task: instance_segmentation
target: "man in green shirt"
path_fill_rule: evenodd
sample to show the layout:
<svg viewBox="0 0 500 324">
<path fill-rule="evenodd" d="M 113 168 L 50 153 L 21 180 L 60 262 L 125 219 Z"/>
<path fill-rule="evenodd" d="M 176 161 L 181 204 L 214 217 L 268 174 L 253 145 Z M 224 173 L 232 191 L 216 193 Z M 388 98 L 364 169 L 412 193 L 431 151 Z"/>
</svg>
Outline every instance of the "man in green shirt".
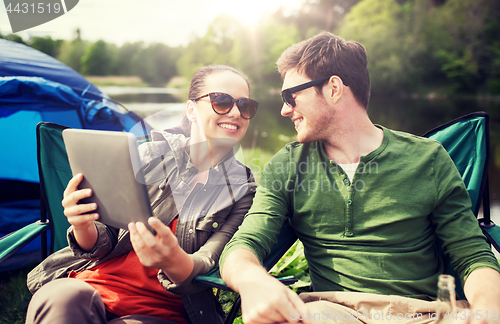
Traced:
<svg viewBox="0 0 500 324">
<path fill-rule="evenodd" d="M 424 301 L 435 298 L 437 278 L 443 271 L 443 263 L 434 245 L 437 238 L 443 240 L 443 248 L 460 277 L 472 311 L 462 322 L 495 323 L 492 313 L 500 311 L 500 269 L 470 209 L 470 200 L 462 180 L 451 159 L 441 145 L 435 141 L 388 129 L 371 123 L 366 111 L 370 94 L 370 83 L 365 49 L 360 43 L 346 41 L 332 34 L 323 32 L 286 50 L 276 64 L 284 80 L 282 96 L 285 103 L 280 113 L 294 122 L 297 133 L 297 142 L 288 144 L 274 156 L 264 170 L 253 204 L 240 228 L 226 247 L 221 257 L 221 274 L 226 283 L 241 295 L 244 323 L 271 323 L 298 322 L 311 323 L 311 318 L 329 322 L 345 322 L 362 323 L 360 316 L 343 317 L 335 312 L 357 312 L 361 309 L 375 309 L 379 300 L 386 300 L 391 313 L 395 304 L 412 305 L 409 309 L 433 313 L 435 302 Z M 282 224 L 288 219 L 303 244 L 315 293 L 301 298 L 270 276 L 260 263 L 275 242 Z M 344 298 L 342 308 L 336 308 L 335 300 Z M 331 302 L 304 302 L 327 298 Z M 421 322 L 433 322 L 431 314 Z"/>
</svg>

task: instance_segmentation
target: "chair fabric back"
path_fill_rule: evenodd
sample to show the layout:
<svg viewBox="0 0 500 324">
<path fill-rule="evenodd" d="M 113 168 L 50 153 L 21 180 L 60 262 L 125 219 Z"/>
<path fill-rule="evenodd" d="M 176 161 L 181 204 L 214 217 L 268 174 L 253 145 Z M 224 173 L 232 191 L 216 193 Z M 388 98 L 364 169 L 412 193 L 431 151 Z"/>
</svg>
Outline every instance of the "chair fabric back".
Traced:
<svg viewBox="0 0 500 324">
<path fill-rule="evenodd" d="M 50 252 L 54 252 L 59 250 L 68 245 L 66 237 L 67 228 L 70 226 L 63 212 L 63 208 L 61 204 L 63 197 L 63 193 L 69 181 L 72 177 L 72 174 L 62 136 L 62 131 L 68 127 L 52 123 L 42 122 L 37 125 L 38 164 L 42 199 L 42 203 L 46 209 L 46 213 L 50 223 L 51 233 L 51 241 Z"/>
<path fill-rule="evenodd" d="M 481 112 L 476 112 L 459 118 L 443 125 L 428 132 L 424 136 L 434 139 L 440 142 L 450 155 L 462 177 L 470 196 L 472 204 L 472 211 L 477 217 L 486 187 L 488 174 L 489 154 L 489 118 L 488 114 Z"/>
<path fill-rule="evenodd" d="M 424 134 L 423 136 L 440 141 L 454 162 L 461 175 L 470 197 L 472 205 L 471 210 L 477 218 L 481 204 L 483 201 L 483 215 L 489 219 L 490 215 L 488 180 L 489 150 L 489 117 L 487 113 L 481 112 L 476 112 L 459 118 L 442 125 Z M 455 277 L 457 297 L 461 299 L 465 299 L 465 295 L 457 274 L 451 265 L 451 260 L 443 253 L 442 246 L 442 242 L 438 240 L 437 245 L 445 266 L 444 272 Z"/>
</svg>

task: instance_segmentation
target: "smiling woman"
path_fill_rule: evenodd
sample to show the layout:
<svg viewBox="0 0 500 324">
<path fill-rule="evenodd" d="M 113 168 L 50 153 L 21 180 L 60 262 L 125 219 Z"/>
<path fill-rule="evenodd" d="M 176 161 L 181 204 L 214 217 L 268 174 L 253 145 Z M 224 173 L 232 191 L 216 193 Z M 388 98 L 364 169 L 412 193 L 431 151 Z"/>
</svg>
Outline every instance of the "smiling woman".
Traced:
<svg viewBox="0 0 500 324">
<path fill-rule="evenodd" d="M 220 324 L 225 320 L 211 288 L 198 285 L 192 282 L 193 277 L 209 272 L 218 262 L 218 256 L 240 224 L 253 199 L 256 185 L 250 169 L 236 159 L 235 152 L 248 127 L 250 119 L 255 113 L 259 103 L 250 98 L 249 81 L 242 73 L 226 65 L 202 66 L 193 75 L 189 91 L 185 117 L 179 127 L 163 130 L 151 130 L 149 140 L 138 147 L 153 216 L 146 221 L 156 231 L 154 236 L 143 222 L 128 223 L 129 235 L 123 235 L 127 228 L 116 229 L 100 219 L 97 203 L 80 203 L 81 199 L 99 194 L 90 189 L 78 188 L 84 174 L 75 175 L 67 185 L 62 203 L 67 220 L 72 226 L 69 232 L 70 246 L 53 254 L 28 275 L 28 286 L 34 294 L 27 311 L 27 323 L 53 323 L 57 318 L 58 322 L 89 323 L 99 319 L 99 323 L 116 322 L 110 320 L 121 318 L 120 322 L 165 323 Z M 84 258 L 86 266 L 76 271 L 65 271 L 64 264 L 79 264 Z M 62 276 L 54 281 L 54 270 Z"/>
</svg>

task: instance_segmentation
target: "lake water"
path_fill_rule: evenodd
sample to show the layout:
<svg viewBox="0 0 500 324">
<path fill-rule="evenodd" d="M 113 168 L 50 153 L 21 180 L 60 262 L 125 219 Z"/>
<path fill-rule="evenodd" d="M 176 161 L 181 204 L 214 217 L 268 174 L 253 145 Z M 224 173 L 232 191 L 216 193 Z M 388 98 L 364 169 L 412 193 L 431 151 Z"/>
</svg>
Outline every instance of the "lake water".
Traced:
<svg viewBox="0 0 500 324">
<path fill-rule="evenodd" d="M 373 122 L 395 130 L 405 131 L 413 134 L 420 135 L 435 127 L 466 114 L 477 111 L 486 111 L 490 116 L 490 130 L 491 156 L 489 173 L 490 177 L 490 194 L 492 219 L 500 224 L 500 160 L 500 101 L 491 99 L 418 99 L 390 97 L 379 98 L 374 96 L 370 102 L 368 113 Z M 289 118 L 282 118 L 279 113 L 282 105 L 279 95 L 255 98 L 260 102 L 259 111 L 250 123 L 247 134 L 242 142 L 242 146 L 248 148 L 258 147 L 271 152 L 277 152 L 284 144 L 295 139 L 295 129 Z M 156 93 L 150 88 L 144 93 L 139 89 L 123 89 L 126 93 L 120 93 L 120 89 L 115 88 L 110 91 L 111 96 L 130 110 L 134 111 L 143 117 L 148 117 L 152 125 L 158 128 L 165 128 L 177 125 L 184 115 L 185 104 L 174 102 L 173 92 L 162 89 Z M 107 93 L 106 86 L 100 89 Z"/>
</svg>

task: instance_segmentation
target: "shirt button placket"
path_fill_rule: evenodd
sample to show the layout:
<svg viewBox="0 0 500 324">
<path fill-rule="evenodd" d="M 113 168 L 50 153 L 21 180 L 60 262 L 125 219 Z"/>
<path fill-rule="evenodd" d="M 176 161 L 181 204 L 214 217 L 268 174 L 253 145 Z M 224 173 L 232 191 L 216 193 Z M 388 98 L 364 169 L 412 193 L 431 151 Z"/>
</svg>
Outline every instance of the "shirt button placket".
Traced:
<svg viewBox="0 0 500 324">
<path fill-rule="evenodd" d="M 346 206 L 347 204 L 346 211 L 347 209 L 346 217 L 345 232 L 346 236 L 353 236 L 352 227 L 352 212 L 353 214 L 352 205 L 353 203 L 351 195 L 349 195 L 349 197 L 346 201 Z"/>
</svg>

